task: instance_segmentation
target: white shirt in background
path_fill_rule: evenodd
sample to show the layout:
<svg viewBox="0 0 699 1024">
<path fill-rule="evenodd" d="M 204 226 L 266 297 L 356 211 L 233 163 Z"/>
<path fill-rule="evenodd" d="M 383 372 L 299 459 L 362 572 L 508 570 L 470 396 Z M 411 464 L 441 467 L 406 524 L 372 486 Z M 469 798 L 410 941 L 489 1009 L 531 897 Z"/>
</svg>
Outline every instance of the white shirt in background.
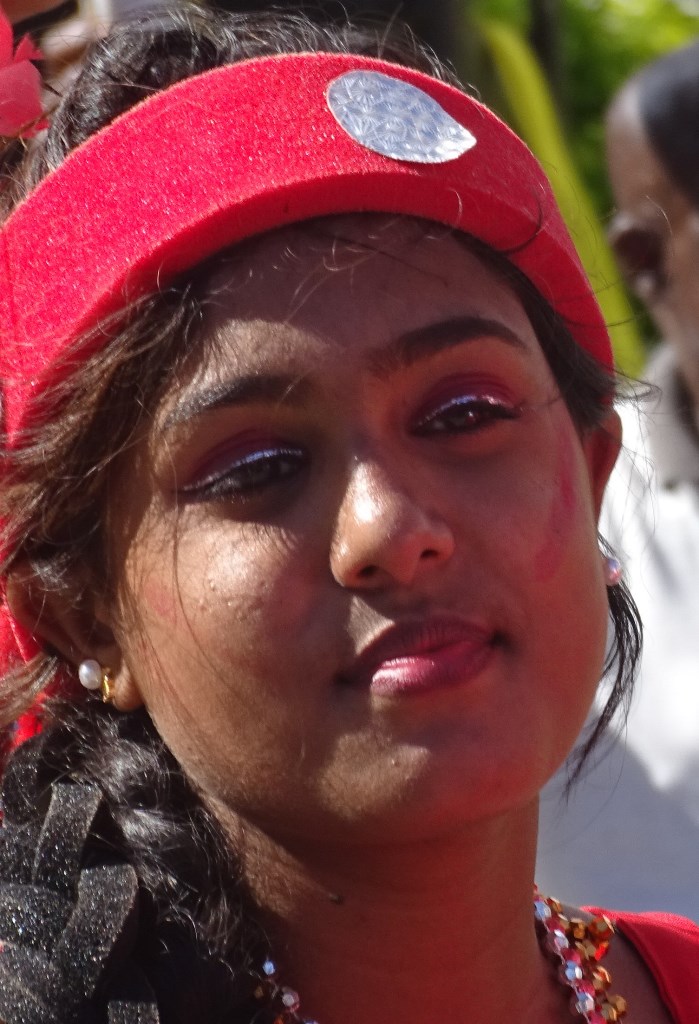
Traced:
<svg viewBox="0 0 699 1024">
<path fill-rule="evenodd" d="M 632 405 L 620 409 L 624 425 L 624 446 L 605 501 L 601 531 L 621 558 L 626 579 L 644 623 L 644 651 L 627 724 L 617 723 L 616 734 L 601 740 L 566 801 L 563 792 L 568 775 L 562 770 L 542 794 L 537 880 L 542 891 L 575 904 L 605 905 L 617 909 L 674 911 L 699 921 L 699 437 L 685 410 L 690 406 L 682 393 L 670 348 L 662 344 L 648 369 L 647 379 L 663 390 L 638 408 Z"/>
</svg>

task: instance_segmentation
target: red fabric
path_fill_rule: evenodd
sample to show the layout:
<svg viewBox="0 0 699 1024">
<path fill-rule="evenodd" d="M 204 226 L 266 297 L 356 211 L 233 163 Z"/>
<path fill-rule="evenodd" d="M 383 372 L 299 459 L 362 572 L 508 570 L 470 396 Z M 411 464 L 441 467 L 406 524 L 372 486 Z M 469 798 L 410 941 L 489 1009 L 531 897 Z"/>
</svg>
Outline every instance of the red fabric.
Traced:
<svg viewBox="0 0 699 1024">
<path fill-rule="evenodd" d="M 699 1024 L 699 926 L 687 919 L 666 913 L 634 913 L 585 908 L 593 913 L 605 913 L 632 943 L 642 957 L 655 980 L 661 995 L 676 1024 Z"/>
</svg>

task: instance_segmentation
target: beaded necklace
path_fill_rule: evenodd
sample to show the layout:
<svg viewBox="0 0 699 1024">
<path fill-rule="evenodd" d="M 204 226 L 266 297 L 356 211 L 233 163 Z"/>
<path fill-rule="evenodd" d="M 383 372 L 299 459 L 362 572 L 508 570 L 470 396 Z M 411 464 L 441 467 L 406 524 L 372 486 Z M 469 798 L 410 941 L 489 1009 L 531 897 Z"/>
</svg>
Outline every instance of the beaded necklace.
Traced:
<svg viewBox="0 0 699 1024">
<path fill-rule="evenodd" d="M 609 994 L 611 975 L 599 962 L 606 954 L 614 933 L 613 925 L 605 915 L 599 915 L 586 922 L 581 918 L 564 916 L 559 901 L 542 895 L 535 888 L 534 897 L 534 912 L 537 934 L 541 949 L 553 963 L 558 978 L 571 992 L 570 1005 L 573 1016 L 585 1024 L 615 1024 L 627 1014 L 627 1002 L 622 996 Z M 317 1022 L 300 1015 L 300 999 L 296 991 L 278 982 L 276 964 L 268 958 L 263 965 L 261 978 L 253 993 L 254 998 L 271 1010 L 270 1024 L 317 1024 Z"/>
<path fill-rule="evenodd" d="M 559 901 L 541 895 L 535 889 L 534 900 L 534 913 L 541 948 L 550 955 L 556 965 L 559 980 L 571 989 L 570 1007 L 573 1015 L 587 1024 L 614 1024 L 627 1014 L 627 1002 L 622 996 L 609 994 L 611 975 L 599 962 L 607 953 L 614 931 L 612 923 L 605 915 L 596 916 L 587 922 L 580 918 L 564 916 Z"/>
</svg>

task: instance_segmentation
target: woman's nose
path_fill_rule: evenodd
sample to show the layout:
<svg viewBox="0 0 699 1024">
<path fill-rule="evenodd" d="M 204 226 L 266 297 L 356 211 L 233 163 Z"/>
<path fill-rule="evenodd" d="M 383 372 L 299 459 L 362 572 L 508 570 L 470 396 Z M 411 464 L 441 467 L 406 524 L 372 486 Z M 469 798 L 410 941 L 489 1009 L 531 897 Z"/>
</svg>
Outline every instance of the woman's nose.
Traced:
<svg viewBox="0 0 699 1024">
<path fill-rule="evenodd" d="M 422 487 L 414 480 L 407 488 L 385 470 L 373 464 L 363 462 L 358 465 L 350 478 L 339 512 L 331 552 L 331 568 L 336 581 L 346 588 L 378 589 L 393 585 L 409 587 L 425 573 L 447 561 L 454 551 L 454 537 L 449 525 L 432 510 L 427 486 Z"/>
</svg>

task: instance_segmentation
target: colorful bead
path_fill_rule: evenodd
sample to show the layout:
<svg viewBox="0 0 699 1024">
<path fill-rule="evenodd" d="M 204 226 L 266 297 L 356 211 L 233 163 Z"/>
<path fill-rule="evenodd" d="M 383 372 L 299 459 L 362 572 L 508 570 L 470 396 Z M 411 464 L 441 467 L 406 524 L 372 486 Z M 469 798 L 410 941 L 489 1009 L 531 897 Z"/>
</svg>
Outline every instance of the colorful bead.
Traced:
<svg viewBox="0 0 699 1024">
<path fill-rule="evenodd" d="M 593 941 L 599 944 L 603 942 L 608 943 L 614 934 L 614 929 L 609 919 L 603 915 L 592 918 L 587 927 L 588 931 Z"/>
<path fill-rule="evenodd" d="M 625 1015 L 628 1009 L 627 1002 L 621 995 L 608 995 L 607 1000 L 616 1010 L 620 1017 Z"/>
<path fill-rule="evenodd" d="M 581 981 L 584 977 L 583 969 L 580 965 L 570 961 L 566 958 L 564 962 L 559 968 L 559 978 L 564 982 L 571 985 L 578 981 Z"/>
<path fill-rule="evenodd" d="M 575 942 L 575 947 L 581 954 L 584 960 L 588 960 L 597 959 L 598 947 L 595 943 L 588 938 L 582 941 Z"/>
<path fill-rule="evenodd" d="M 545 945 L 549 950 L 562 956 L 570 946 L 570 942 L 565 932 L 561 928 L 556 930 L 547 932 L 545 936 Z"/>
<path fill-rule="evenodd" d="M 596 965 L 591 972 L 591 979 L 593 984 L 598 992 L 602 992 L 606 991 L 611 983 L 611 977 L 609 973 L 603 966 Z"/>
<path fill-rule="evenodd" d="M 296 1013 L 300 1007 L 300 1002 L 298 994 L 294 990 L 284 986 L 281 991 L 281 1001 L 287 1011 L 292 1013 Z"/>
<path fill-rule="evenodd" d="M 571 1006 L 574 1012 L 584 1016 L 587 1015 L 595 1010 L 595 998 L 588 993 L 584 992 L 579 992 L 574 989 L 571 1001 Z"/>
<path fill-rule="evenodd" d="M 571 1008 L 574 1015 L 585 1024 L 615 1024 L 627 1013 L 627 1003 L 622 997 L 608 994 L 612 976 L 598 962 L 607 952 L 614 933 L 613 925 L 607 917 L 600 915 L 588 922 L 576 917 L 568 919 L 557 901 L 542 896 L 535 889 L 535 917 L 542 947 L 558 962 L 558 978 L 571 989 Z"/>
<path fill-rule="evenodd" d="M 544 898 L 535 896 L 534 903 L 534 908 L 535 918 L 543 923 L 552 916 L 552 910 Z"/>
</svg>

